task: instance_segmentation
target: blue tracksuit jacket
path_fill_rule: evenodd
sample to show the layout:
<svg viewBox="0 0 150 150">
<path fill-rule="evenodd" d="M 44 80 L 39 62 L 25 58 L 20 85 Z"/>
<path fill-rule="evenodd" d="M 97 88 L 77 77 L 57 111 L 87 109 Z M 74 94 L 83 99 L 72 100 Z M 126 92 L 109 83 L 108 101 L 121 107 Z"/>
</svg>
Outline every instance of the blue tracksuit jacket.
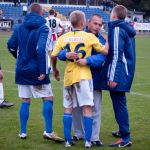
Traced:
<svg viewBox="0 0 150 150">
<path fill-rule="evenodd" d="M 48 34 L 50 37 L 48 27 L 45 25 L 46 21 L 44 18 L 36 13 L 29 13 L 25 18 L 23 24 L 17 27 L 14 31 L 14 32 L 8 41 L 7 45 L 10 52 L 16 59 L 17 57 L 16 64 L 16 74 L 15 79 L 17 84 L 28 85 L 38 85 L 50 83 L 48 72 L 47 62 L 48 54 L 47 56 L 48 50 L 47 51 L 48 47 L 49 41 Z M 40 81 L 39 82 L 38 78 L 41 74 L 45 74 L 46 76 L 44 80 Z"/>
<path fill-rule="evenodd" d="M 90 56 L 86 58 L 87 62 L 87 63 L 90 67 L 92 75 L 93 80 L 93 84 L 94 90 L 101 90 L 100 81 L 99 75 L 100 75 L 102 65 L 104 62 L 106 57 L 100 53 L 96 52 L 93 48 L 92 52 L 92 56 Z M 65 61 L 66 59 L 66 52 L 68 51 L 64 50 L 61 50 L 59 53 L 58 58 L 61 60 Z M 97 33 L 96 35 L 97 39 L 98 37 L 100 41 L 102 44 L 105 44 L 106 41 L 105 40 L 101 34 Z M 85 31 L 89 32 L 88 30 Z"/>
<path fill-rule="evenodd" d="M 108 25 L 109 30 L 108 31 L 109 51 L 109 53 L 107 57 L 104 65 L 101 72 L 100 78 L 101 88 L 104 90 L 109 90 L 126 92 L 130 91 L 131 85 L 133 80 L 135 69 L 135 59 L 136 61 L 135 54 L 135 38 L 136 33 L 132 26 L 124 21 L 125 20 L 118 20 L 116 21 L 110 22 Z M 107 86 L 107 82 L 109 81 L 114 81 L 118 83 L 117 87 L 113 89 L 111 89 Z"/>
</svg>

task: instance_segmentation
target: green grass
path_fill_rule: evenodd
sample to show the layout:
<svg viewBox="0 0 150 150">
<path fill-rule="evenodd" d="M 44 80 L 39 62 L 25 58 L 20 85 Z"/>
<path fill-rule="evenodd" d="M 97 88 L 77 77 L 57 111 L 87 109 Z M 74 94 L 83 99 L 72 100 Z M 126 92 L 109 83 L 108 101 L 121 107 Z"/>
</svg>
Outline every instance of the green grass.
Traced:
<svg viewBox="0 0 150 150">
<path fill-rule="evenodd" d="M 38 150 L 51 150 L 55 149 L 57 150 L 61 150 L 65 149 L 63 144 L 57 144 L 51 141 L 45 141 L 42 136 L 43 130 L 43 120 L 41 112 L 42 104 L 41 99 L 33 99 L 30 111 L 30 118 L 28 124 L 28 136 L 27 140 L 20 140 L 18 137 L 19 123 L 18 112 L 20 103 L 20 99 L 18 97 L 17 85 L 15 85 L 14 80 L 15 61 L 13 57 L 9 54 L 6 48 L 6 43 L 8 39 L 9 33 L 0 33 L 0 62 L 2 66 L 4 74 L 4 83 L 5 95 L 6 99 L 10 101 L 15 103 L 14 107 L 7 109 L 0 109 L 0 150 L 23 150 L 27 149 Z M 132 92 L 127 95 L 128 106 L 130 119 L 131 131 L 131 137 L 133 142 L 133 146 L 128 149 L 135 150 L 150 150 L 150 90 L 150 72 L 149 68 L 150 64 L 149 57 L 150 59 L 150 50 L 149 52 L 150 44 L 150 36 L 137 36 L 136 43 L 137 41 L 137 55 L 136 72 L 134 82 L 132 88 Z M 117 125 L 114 118 L 114 115 L 110 98 L 107 92 L 103 92 L 102 116 L 101 139 L 105 146 L 100 149 L 106 150 L 110 149 L 107 145 L 112 142 L 117 140 L 111 136 L 111 131 L 117 129 Z M 62 89 L 63 81 L 59 82 L 55 81 L 52 76 L 52 84 L 53 92 L 55 97 L 54 110 L 54 119 L 53 123 L 54 131 L 63 137 L 62 113 L 63 115 L 62 98 Z M 79 142 L 76 146 L 70 149 L 83 149 L 83 143 Z M 59 68 L 61 72 L 61 76 L 63 75 L 64 65 L 59 62 Z M 91 148 L 94 149 L 99 149 L 97 148 Z"/>
</svg>

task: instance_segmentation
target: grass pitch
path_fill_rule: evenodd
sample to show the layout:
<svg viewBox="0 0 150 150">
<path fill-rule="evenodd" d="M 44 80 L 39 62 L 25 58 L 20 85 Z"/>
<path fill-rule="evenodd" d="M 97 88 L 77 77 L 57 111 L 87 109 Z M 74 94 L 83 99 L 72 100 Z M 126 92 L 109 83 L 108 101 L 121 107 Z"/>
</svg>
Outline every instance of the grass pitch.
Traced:
<svg viewBox="0 0 150 150">
<path fill-rule="evenodd" d="M 63 144 L 57 144 L 51 141 L 44 140 L 42 136 L 44 127 L 43 122 L 42 113 L 42 101 L 39 99 L 33 99 L 30 110 L 30 116 L 28 124 L 28 138 L 25 140 L 21 140 L 17 137 L 19 130 L 19 123 L 18 112 L 21 100 L 18 98 L 17 87 L 14 82 L 15 59 L 7 52 L 6 44 L 10 33 L 4 33 L 0 32 L 0 63 L 1 63 L 4 75 L 4 84 L 5 98 L 10 101 L 15 103 L 14 107 L 7 109 L 0 109 L 0 150 L 23 150 L 27 149 L 36 150 L 61 150 L 65 149 Z M 131 133 L 131 138 L 133 142 L 133 146 L 128 149 L 133 150 L 150 150 L 150 87 L 150 50 L 149 52 L 150 44 L 150 36 L 137 36 L 136 41 L 137 60 L 136 67 L 136 72 L 134 82 L 132 88 L 131 93 L 127 94 L 127 99 L 129 112 Z M 110 98 L 108 92 L 103 92 L 102 113 L 101 139 L 104 144 L 103 150 L 111 149 L 107 145 L 112 142 L 117 140 L 111 136 L 111 131 L 118 128 L 114 118 L 114 115 Z M 62 116 L 63 112 L 62 101 L 62 88 L 63 82 L 56 82 L 52 76 L 52 87 L 55 98 L 54 109 L 54 114 L 53 125 L 54 131 L 63 137 L 63 133 Z M 82 140 L 76 146 L 71 148 L 72 150 L 77 149 L 84 149 Z M 64 63 L 59 63 L 59 67 L 61 74 L 62 79 L 63 77 Z M 99 149 L 94 147 L 91 149 Z"/>
</svg>

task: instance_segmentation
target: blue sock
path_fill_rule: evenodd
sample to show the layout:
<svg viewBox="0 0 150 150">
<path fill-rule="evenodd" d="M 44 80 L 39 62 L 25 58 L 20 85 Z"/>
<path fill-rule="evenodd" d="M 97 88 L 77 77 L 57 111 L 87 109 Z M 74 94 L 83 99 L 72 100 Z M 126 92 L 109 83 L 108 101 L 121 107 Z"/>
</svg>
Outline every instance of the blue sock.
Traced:
<svg viewBox="0 0 150 150">
<path fill-rule="evenodd" d="M 72 136 L 71 138 L 71 134 L 72 120 L 72 114 L 66 113 L 64 113 L 63 117 L 64 131 L 65 140 L 69 142 L 71 142 Z"/>
<path fill-rule="evenodd" d="M 26 133 L 27 123 L 29 116 L 29 109 L 30 103 L 25 102 L 21 102 L 23 103 L 21 104 L 19 113 L 20 119 L 20 135 L 22 133 Z"/>
<path fill-rule="evenodd" d="M 47 133 L 51 133 L 53 131 L 52 126 L 53 112 L 53 101 L 51 100 L 43 100 L 43 115 L 45 123 L 45 130 Z"/>
<path fill-rule="evenodd" d="M 92 125 L 93 121 L 92 117 L 88 116 L 84 116 L 83 120 L 84 124 L 85 136 L 84 138 L 86 139 L 84 140 L 90 142 L 92 134 Z"/>
</svg>

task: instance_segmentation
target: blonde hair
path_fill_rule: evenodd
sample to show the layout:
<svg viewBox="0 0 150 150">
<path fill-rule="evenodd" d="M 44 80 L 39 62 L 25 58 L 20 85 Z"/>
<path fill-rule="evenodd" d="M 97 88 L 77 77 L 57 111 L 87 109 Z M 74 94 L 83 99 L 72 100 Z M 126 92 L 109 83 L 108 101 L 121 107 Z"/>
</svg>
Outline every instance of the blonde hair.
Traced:
<svg viewBox="0 0 150 150">
<path fill-rule="evenodd" d="M 86 20 L 85 17 L 85 13 L 81 11 L 77 10 L 75 11 L 73 11 L 70 15 L 70 19 L 72 27 L 76 28 L 77 27 L 83 26 L 84 25 Z"/>
</svg>

